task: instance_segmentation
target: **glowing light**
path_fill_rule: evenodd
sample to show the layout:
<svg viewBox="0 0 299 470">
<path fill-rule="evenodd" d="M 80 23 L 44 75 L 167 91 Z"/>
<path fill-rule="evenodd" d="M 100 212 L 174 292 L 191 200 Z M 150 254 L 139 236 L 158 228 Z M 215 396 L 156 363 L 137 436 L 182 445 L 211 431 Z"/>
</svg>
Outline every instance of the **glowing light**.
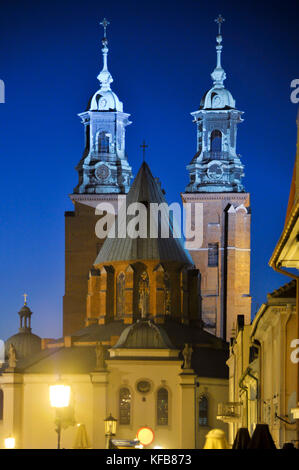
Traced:
<svg viewBox="0 0 299 470">
<path fill-rule="evenodd" d="M 116 433 L 116 429 L 117 419 L 114 418 L 110 413 L 109 417 L 108 417 L 104 420 L 105 428 L 105 434 L 108 435 L 115 435 Z"/>
<path fill-rule="evenodd" d="M 154 438 L 154 431 L 149 427 L 142 427 L 144 428 L 140 428 L 137 433 L 137 438 L 142 445 L 144 446 L 148 446 L 153 442 Z"/>
<path fill-rule="evenodd" d="M 70 397 L 70 386 L 64 385 L 58 384 L 60 385 L 52 385 L 49 387 L 50 399 L 51 406 L 55 408 L 61 408 L 66 407 L 69 405 Z"/>
<path fill-rule="evenodd" d="M 10 436 L 10 437 L 4 439 L 5 447 L 7 449 L 14 449 L 15 447 L 15 438 Z"/>
<path fill-rule="evenodd" d="M 158 450 L 159 449 L 163 449 L 163 447 L 159 446 L 155 446 L 154 449 Z"/>
</svg>

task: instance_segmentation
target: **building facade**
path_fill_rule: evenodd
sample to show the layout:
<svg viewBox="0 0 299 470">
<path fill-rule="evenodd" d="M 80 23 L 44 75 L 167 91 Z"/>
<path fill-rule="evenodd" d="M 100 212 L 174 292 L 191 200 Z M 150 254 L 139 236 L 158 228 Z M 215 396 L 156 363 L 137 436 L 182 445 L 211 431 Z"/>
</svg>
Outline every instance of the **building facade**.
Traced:
<svg viewBox="0 0 299 470">
<path fill-rule="evenodd" d="M 229 404 L 222 407 L 222 419 L 230 424 L 229 438 L 232 443 L 239 427 L 247 427 L 251 435 L 257 423 L 267 423 L 277 448 L 281 448 L 285 442 L 296 441 L 296 424 L 291 411 L 296 405 L 296 365 L 291 360 L 292 350 L 291 345 L 293 332 L 296 325 L 296 281 L 291 282 L 268 295 L 267 303 L 262 305 L 251 325 L 244 325 L 243 317 L 239 317 L 238 327 L 236 338 L 232 340 L 230 350 L 230 357 L 227 363 L 229 367 Z"/>
<path fill-rule="evenodd" d="M 232 442 L 239 427 L 248 427 L 251 434 L 257 423 L 267 423 L 277 447 L 281 448 L 285 442 L 298 443 L 298 421 L 299 417 L 298 398 L 298 366 L 299 362 L 298 351 L 298 276 L 296 272 L 298 268 L 298 198 L 299 126 L 299 120 L 297 119 L 298 132 L 296 157 L 284 229 L 269 262 L 270 266 L 278 272 L 286 275 L 290 282 L 268 295 L 267 303 L 262 305 L 255 317 L 251 325 L 245 325 L 243 316 L 238 316 L 236 335 L 231 341 L 229 359 L 227 363 L 229 367 L 229 402 L 220 406 L 218 415 L 224 421 L 230 423 L 230 441 Z"/>
</svg>

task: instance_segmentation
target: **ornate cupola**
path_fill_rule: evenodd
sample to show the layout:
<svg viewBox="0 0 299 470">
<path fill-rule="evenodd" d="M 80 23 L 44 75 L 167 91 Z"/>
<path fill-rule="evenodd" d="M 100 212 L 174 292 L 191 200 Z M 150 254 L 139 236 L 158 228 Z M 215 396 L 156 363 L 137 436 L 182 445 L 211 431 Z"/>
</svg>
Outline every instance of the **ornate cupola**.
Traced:
<svg viewBox="0 0 299 470">
<path fill-rule="evenodd" d="M 244 188 L 241 182 L 243 175 L 243 166 L 239 156 L 236 151 L 237 124 L 242 122 L 242 112 L 236 109 L 234 100 L 231 94 L 224 86 L 224 82 L 226 75 L 221 63 L 222 45 L 221 25 L 226 20 L 221 15 L 215 20 L 218 24 L 218 34 L 216 38 L 217 46 L 216 44 L 217 62 L 216 67 L 211 75 L 213 82 L 212 88 L 205 93 L 202 99 L 198 110 L 191 113 L 197 126 L 197 151 L 191 162 L 187 167 L 190 178 L 190 182 L 186 188 L 186 192 L 206 192 L 210 193 L 235 192 L 244 192 Z"/>
<path fill-rule="evenodd" d="M 76 168 L 79 175 L 79 182 L 74 190 L 74 194 L 124 194 L 129 191 L 132 174 L 131 168 L 128 163 L 125 151 L 125 127 L 130 124 L 129 117 L 130 115 L 123 112 L 123 105 L 116 95 L 111 89 L 111 84 L 113 79 L 108 69 L 107 59 L 108 57 L 108 40 L 106 34 L 106 30 L 109 22 L 105 19 L 100 23 L 104 29 L 104 36 L 102 42 L 103 67 L 97 78 L 100 83 L 100 89 L 93 95 L 88 104 L 87 110 L 79 115 L 85 128 L 85 149 L 81 160 Z"/>
<path fill-rule="evenodd" d="M 20 325 L 18 333 L 10 337 L 6 340 L 5 345 L 6 357 L 10 356 L 9 355 L 9 350 L 12 344 L 16 355 L 16 359 L 19 360 L 30 357 L 34 354 L 38 353 L 41 349 L 41 338 L 38 336 L 32 333 L 31 324 L 31 319 L 32 313 L 31 309 L 27 306 L 27 294 L 24 294 L 24 304 L 18 313 L 20 318 Z"/>
</svg>

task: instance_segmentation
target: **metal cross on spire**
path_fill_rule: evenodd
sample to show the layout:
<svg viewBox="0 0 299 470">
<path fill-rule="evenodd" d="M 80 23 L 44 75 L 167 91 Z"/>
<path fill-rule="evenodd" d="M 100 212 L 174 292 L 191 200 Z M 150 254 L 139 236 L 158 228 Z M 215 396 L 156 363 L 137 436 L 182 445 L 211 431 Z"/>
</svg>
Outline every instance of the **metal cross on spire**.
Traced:
<svg viewBox="0 0 299 470">
<path fill-rule="evenodd" d="M 107 26 L 111 23 L 105 18 L 99 23 L 104 29 L 104 37 L 102 40 L 102 44 L 103 64 L 103 68 L 99 75 L 97 77 L 101 84 L 101 91 L 105 91 L 110 90 L 110 85 L 113 81 L 113 79 L 109 71 L 108 72 L 107 58 L 109 49 L 108 48 L 108 40 L 106 36 L 107 28 Z"/>
<path fill-rule="evenodd" d="M 99 23 L 102 27 L 103 25 L 104 31 L 104 37 L 106 40 L 106 34 L 107 26 L 111 23 L 105 18 Z"/>
<path fill-rule="evenodd" d="M 24 299 L 24 305 L 27 305 L 27 300 L 28 294 L 24 293 L 23 295 Z"/>
<path fill-rule="evenodd" d="M 216 17 L 215 21 L 218 25 L 218 34 L 221 35 L 221 29 L 222 23 L 226 22 L 225 21 L 225 17 L 224 19 L 220 13 L 217 18 Z"/>
<path fill-rule="evenodd" d="M 222 44 L 222 40 L 221 29 L 222 23 L 226 20 L 221 16 L 223 15 L 219 14 L 215 21 L 218 25 L 218 34 L 216 37 L 216 45 L 217 63 L 216 67 L 211 75 L 214 85 L 219 87 L 222 88 L 224 87 L 223 82 L 226 78 L 226 76 L 225 72 L 222 67 L 221 62 L 221 55 L 223 47 Z"/>
<path fill-rule="evenodd" d="M 145 161 L 145 152 L 147 147 L 148 149 L 148 145 L 144 142 L 146 141 L 144 139 L 142 145 L 139 146 L 143 149 L 143 161 Z"/>
</svg>

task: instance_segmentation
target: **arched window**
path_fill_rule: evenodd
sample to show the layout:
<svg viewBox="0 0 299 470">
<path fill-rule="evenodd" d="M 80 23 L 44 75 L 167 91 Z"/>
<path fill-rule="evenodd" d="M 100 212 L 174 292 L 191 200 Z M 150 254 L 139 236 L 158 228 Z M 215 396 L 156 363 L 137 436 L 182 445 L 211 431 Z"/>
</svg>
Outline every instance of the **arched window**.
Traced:
<svg viewBox="0 0 299 470">
<path fill-rule="evenodd" d="M 222 135 L 221 131 L 217 130 L 213 130 L 211 134 L 210 146 L 211 152 L 215 152 L 220 153 L 222 150 Z"/>
<path fill-rule="evenodd" d="M 3 416 L 4 400 L 4 396 L 3 391 L 4 390 L 0 389 L 0 421 L 3 420 Z"/>
<path fill-rule="evenodd" d="M 149 280 L 148 275 L 146 271 L 142 272 L 139 279 L 138 288 L 138 294 L 139 298 L 138 305 L 141 318 L 146 318 L 148 313 L 149 313 Z"/>
<path fill-rule="evenodd" d="M 219 247 L 218 243 L 211 243 L 213 244 L 208 244 L 208 266 L 211 267 L 217 267 L 218 265 L 219 251 Z"/>
<path fill-rule="evenodd" d="M 124 313 L 124 301 L 125 281 L 125 277 L 124 273 L 120 273 L 117 279 L 117 288 L 116 290 L 117 296 L 116 300 L 117 304 L 117 316 L 122 316 Z"/>
<path fill-rule="evenodd" d="M 131 416 L 131 394 L 129 389 L 125 387 L 120 389 L 119 394 L 119 424 L 122 425 L 128 425 L 130 424 Z"/>
<path fill-rule="evenodd" d="M 168 425 L 168 393 L 167 389 L 163 388 L 160 388 L 157 393 L 157 424 L 160 425 Z"/>
<path fill-rule="evenodd" d="M 170 315 L 171 311 L 171 294 L 170 283 L 170 279 L 168 273 L 165 273 L 164 280 L 165 289 L 164 294 L 165 292 L 165 313 L 166 315 Z"/>
<path fill-rule="evenodd" d="M 200 397 L 199 406 L 199 425 L 202 426 L 208 426 L 208 398 L 204 395 Z"/>
<path fill-rule="evenodd" d="M 109 153 L 109 135 L 104 131 L 103 131 L 98 134 L 98 152 L 101 153 Z"/>
</svg>

